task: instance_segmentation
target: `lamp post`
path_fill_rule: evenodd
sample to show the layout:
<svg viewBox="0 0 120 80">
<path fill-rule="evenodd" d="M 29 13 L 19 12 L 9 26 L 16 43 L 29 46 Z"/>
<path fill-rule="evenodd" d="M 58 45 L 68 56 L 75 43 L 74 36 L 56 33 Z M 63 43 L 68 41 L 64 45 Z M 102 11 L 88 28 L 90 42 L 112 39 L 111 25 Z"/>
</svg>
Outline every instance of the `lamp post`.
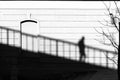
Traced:
<svg viewBox="0 0 120 80">
<path fill-rule="evenodd" d="M 39 25 L 38 21 L 31 19 L 26 19 L 28 20 L 24 20 L 20 22 L 20 42 L 21 50 L 23 48 L 22 41 L 23 41 L 22 36 L 23 36 L 23 32 L 27 34 L 24 34 L 24 35 L 27 39 L 29 37 L 33 38 L 33 42 L 36 37 L 37 39 L 36 35 L 37 37 L 39 33 Z M 30 44 L 27 44 L 28 41 L 26 41 L 26 48 L 29 49 L 30 46 L 27 45 L 30 45 Z M 31 45 L 32 46 L 35 46 L 33 45 L 32 44 L 31 42 Z M 38 40 L 37 42 L 39 43 Z M 30 37 L 30 35 L 31 35 L 31 36 Z M 32 37 L 32 35 L 33 35 L 33 36 Z M 34 37 L 34 35 L 35 35 L 35 36 Z M 37 47 L 38 47 L 38 46 L 37 45 Z"/>
</svg>

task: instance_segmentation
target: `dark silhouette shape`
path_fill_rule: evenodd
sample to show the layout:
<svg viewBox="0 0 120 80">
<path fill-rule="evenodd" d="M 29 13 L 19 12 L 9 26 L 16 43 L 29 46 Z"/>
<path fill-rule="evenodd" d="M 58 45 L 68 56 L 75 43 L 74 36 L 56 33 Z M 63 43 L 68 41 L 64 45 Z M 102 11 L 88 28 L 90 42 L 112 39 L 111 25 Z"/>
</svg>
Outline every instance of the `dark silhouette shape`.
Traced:
<svg viewBox="0 0 120 80">
<path fill-rule="evenodd" d="M 88 74 L 88 71 L 97 71 L 101 69 L 106 69 L 113 70 L 108 68 L 100 66 L 87 63 L 83 62 L 79 62 L 72 60 L 64 58 L 64 56 L 62 57 L 58 57 L 44 53 L 45 52 L 35 52 L 27 50 L 21 49 L 21 47 L 13 46 L 14 45 L 10 46 L 9 43 L 9 38 L 10 38 L 8 34 L 12 31 L 15 35 L 15 33 L 20 33 L 25 36 L 28 37 L 35 38 L 33 39 L 40 37 L 38 38 L 42 38 L 44 40 L 56 41 L 56 43 L 61 42 L 64 44 L 66 43 L 71 45 L 72 44 L 73 46 L 77 46 L 78 44 L 62 40 L 58 39 L 54 39 L 49 37 L 43 36 L 41 35 L 37 36 L 30 34 L 25 33 L 21 33 L 21 31 L 7 28 L 3 27 L 0 26 L 0 31 L 2 30 L 6 30 L 7 34 L 7 44 L 2 44 L 4 43 L 0 42 L 0 80 L 8 80 L 15 79 L 17 78 L 19 80 L 67 80 L 65 79 L 61 79 L 59 75 L 63 74 L 61 75 L 63 76 L 64 74 L 62 73 L 68 73 L 73 72 L 75 75 L 75 72 L 78 72 L 80 76 L 81 75 L 83 76 L 83 72 L 87 72 L 85 73 Z M 89 49 L 94 49 L 99 51 L 108 52 L 115 54 L 113 52 L 101 49 L 88 46 L 85 46 L 91 48 Z M 82 41 L 82 38 L 80 42 L 83 41 L 82 43 L 84 44 L 84 39 Z M 2 41 L 3 41 L 2 38 L 4 38 L 0 36 Z M 44 41 L 44 45 L 45 43 L 47 41 Z M 85 47 L 83 44 L 82 48 L 83 46 Z M 1 32 L 0 35 L 2 34 Z M 61 63 L 63 64 L 58 64 Z M 108 64 L 107 62 L 106 65 Z M 33 42 L 32 44 L 34 44 Z M 50 46 L 51 48 L 51 45 Z M 59 48 L 59 45 L 58 46 Z M 81 71 L 81 74 L 80 73 Z"/>
<path fill-rule="evenodd" d="M 84 38 L 85 39 L 83 36 L 81 40 L 79 40 L 78 44 L 80 57 L 80 61 L 84 60 L 84 62 L 86 57 L 85 50 Z"/>
</svg>

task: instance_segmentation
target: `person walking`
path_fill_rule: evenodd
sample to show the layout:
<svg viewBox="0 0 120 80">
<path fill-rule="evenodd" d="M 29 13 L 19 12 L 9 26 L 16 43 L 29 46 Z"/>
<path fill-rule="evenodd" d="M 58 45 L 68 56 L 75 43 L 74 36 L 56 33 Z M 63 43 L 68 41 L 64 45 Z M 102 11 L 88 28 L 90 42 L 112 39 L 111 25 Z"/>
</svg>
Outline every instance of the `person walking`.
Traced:
<svg viewBox="0 0 120 80">
<path fill-rule="evenodd" d="M 79 40 L 78 44 L 80 57 L 80 61 L 85 61 L 86 56 L 85 51 L 85 46 L 84 42 L 85 38 L 83 36 L 81 40 Z"/>
</svg>

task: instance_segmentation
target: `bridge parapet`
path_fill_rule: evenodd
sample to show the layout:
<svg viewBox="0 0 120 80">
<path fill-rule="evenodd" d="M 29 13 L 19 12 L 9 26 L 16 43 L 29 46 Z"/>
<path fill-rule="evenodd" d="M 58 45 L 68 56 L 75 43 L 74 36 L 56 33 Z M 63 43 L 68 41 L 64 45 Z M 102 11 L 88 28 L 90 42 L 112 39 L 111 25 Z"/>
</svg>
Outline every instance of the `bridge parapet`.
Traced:
<svg viewBox="0 0 120 80">
<path fill-rule="evenodd" d="M 59 57 L 63 57 L 69 59 L 76 60 L 74 61 L 79 61 L 80 56 L 78 47 L 77 43 L 74 43 L 58 39 L 55 39 L 47 37 L 40 35 L 37 36 L 35 35 L 25 33 L 18 30 L 11 29 L 0 26 L 0 43 L 8 45 L 17 47 L 21 47 L 22 49 L 31 51 L 36 52 L 41 52 L 51 55 Z M 105 50 L 96 48 L 89 46 L 86 45 L 85 51 L 86 53 L 86 57 L 87 55 L 85 62 L 88 63 L 89 63 L 105 67 L 110 68 L 117 69 L 117 65 L 115 63 L 108 59 L 108 56 L 113 57 L 118 54 L 112 51 Z M 21 43 L 20 38 L 22 38 L 22 46 L 20 45 Z"/>
</svg>

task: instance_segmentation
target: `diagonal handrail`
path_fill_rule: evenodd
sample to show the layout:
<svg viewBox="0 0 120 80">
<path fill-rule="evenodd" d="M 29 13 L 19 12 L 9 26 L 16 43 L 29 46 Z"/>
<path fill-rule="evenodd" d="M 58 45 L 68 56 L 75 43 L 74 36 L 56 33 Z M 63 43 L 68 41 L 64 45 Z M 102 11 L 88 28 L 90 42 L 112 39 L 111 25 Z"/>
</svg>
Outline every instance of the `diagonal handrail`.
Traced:
<svg viewBox="0 0 120 80">
<path fill-rule="evenodd" d="M 52 38 L 40 35 L 37 36 L 47 39 L 56 41 L 66 43 L 77 46 L 79 45 L 76 43 L 75 43 L 68 41 L 64 41 L 66 40 Z M 93 49 L 101 51 L 109 52 L 114 54 L 118 54 L 116 52 L 108 50 L 98 48 L 87 45 L 84 45 L 88 48 Z"/>
<path fill-rule="evenodd" d="M 21 33 L 24 35 L 34 37 L 40 37 L 51 40 L 58 41 L 65 43 L 67 43 L 72 45 L 76 45 L 77 46 L 79 44 L 75 43 L 69 41 L 66 41 L 61 39 L 57 39 L 53 38 L 40 35 L 36 36 L 36 35 L 29 34 L 24 32 Z M 86 45 L 86 47 L 93 49 L 95 49 L 101 51 L 109 52 L 114 54 L 118 54 L 113 51 L 102 49 L 90 46 Z M 3 26 L 0 26 L 1 29 L 4 29 L 15 32 L 19 32 L 20 34 L 20 31 L 18 30 L 7 28 Z"/>
<path fill-rule="evenodd" d="M 15 38 L 15 34 L 17 33 L 23 37 L 25 36 L 26 39 L 26 50 L 30 50 L 31 49 L 27 49 L 29 47 L 27 41 L 28 43 L 28 38 L 31 38 L 32 40 L 31 44 L 32 46 L 32 51 L 41 51 L 45 53 L 49 53 L 53 55 L 54 52 L 54 55 L 59 56 L 61 55 L 59 54 L 63 54 L 62 57 L 63 57 L 71 59 L 72 59 L 74 55 L 75 57 L 75 59 L 73 59 L 78 61 L 79 60 L 79 56 L 81 56 L 77 54 L 79 54 L 78 48 L 78 44 L 76 43 L 71 42 L 62 40 L 61 39 L 57 39 L 44 36 L 40 35 L 34 35 L 22 32 L 18 30 L 7 28 L 4 26 L 0 26 L 1 31 L 3 30 L 7 31 L 5 32 L 6 34 L 6 41 L 8 42 L 6 42 L 8 46 L 10 43 L 10 32 L 13 32 L 14 38 Z M 112 67 L 111 66 L 111 64 L 108 62 L 110 62 L 107 57 L 109 55 L 116 55 L 118 54 L 113 51 L 106 50 L 93 47 L 87 45 L 85 46 L 86 48 L 87 58 L 86 62 L 95 64 L 99 65 L 103 65 L 104 64 L 100 61 L 104 61 L 105 62 L 104 66 L 107 67 L 111 68 L 116 68 L 114 67 L 113 66 L 114 65 L 116 64 L 112 63 L 112 66 Z M 1 43 L 2 41 L 2 31 L 1 33 Z M 95 62 L 97 58 L 98 59 L 100 60 L 97 62 Z M 36 46 L 35 43 L 36 42 L 38 42 Z M 15 43 L 15 39 L 14 40 L 13 38 L 14 43 Z M 106 57 L 103 59 L 101 58 L 103 57 Z M 89 62 L 93 60 L 94 60 L 93 62 Z M 45 50 L 48 49 L 49 49 L 49 51 Z M 98 55 L 99 53 L 99 56 L 94 56 L 97 55 Z M 103 55 L 103 54 L 107 54 L 104 56 Z M 33 47 L 38 46 L 35 48 Z M 45 42 L 48 41 L 48 43 Z M 54 44 L 51 43 L 54 42 Z M 61 45 L 60 44 L 62 44 L 62 48 Z M 92 56 L 90 55 L 93 54 Z M 20 42 L 19 44 L 21 44 Z M 15 46 L 15 44 L 13 45 Z M 19 47 L 21 47 L 20 45 Z M 74 50 L 73 48 L 74 46 Z M 23 47 L 22 49 L 24 49 Z M 92 53 L 91 51 L 92 49 Z M 36 41 L 35 40 L 36 38 Z M 62 49 L 62 52 L 61 50 Z M 55 51 L 52 51 L 53 50 Z M 67 54 L 69 55 L 66 55 Z M 101 56 L 102 54 L 102 57 Z"/>
<path fill-rule="evenodd" d="M 36 35 L 29 34 L 24 32 L 21 33 L 24 35 L 34 37 L 40 37 L 51 40 L 58 41 L 65 43 L 67 43 L 72 45 L 76 45 L 77 46 L 79 44 L 75 43 L 69 41 L 66 41 L 61 39 L 57 39 L 53 38 L 40 35 L 36 36 Z M 95 49 L 101 51 L 109 52 L 114 54 L 118 54 L 116 52 L 108 50 L 98 48 L 86 45 L 86 47 L 93 49 Z M 11 29 L 3 26 L 0 26 L 1 29 L 4 29 L 15 32 L 19 32 L 20 34 L 20 30 Z"/>
</svg>

